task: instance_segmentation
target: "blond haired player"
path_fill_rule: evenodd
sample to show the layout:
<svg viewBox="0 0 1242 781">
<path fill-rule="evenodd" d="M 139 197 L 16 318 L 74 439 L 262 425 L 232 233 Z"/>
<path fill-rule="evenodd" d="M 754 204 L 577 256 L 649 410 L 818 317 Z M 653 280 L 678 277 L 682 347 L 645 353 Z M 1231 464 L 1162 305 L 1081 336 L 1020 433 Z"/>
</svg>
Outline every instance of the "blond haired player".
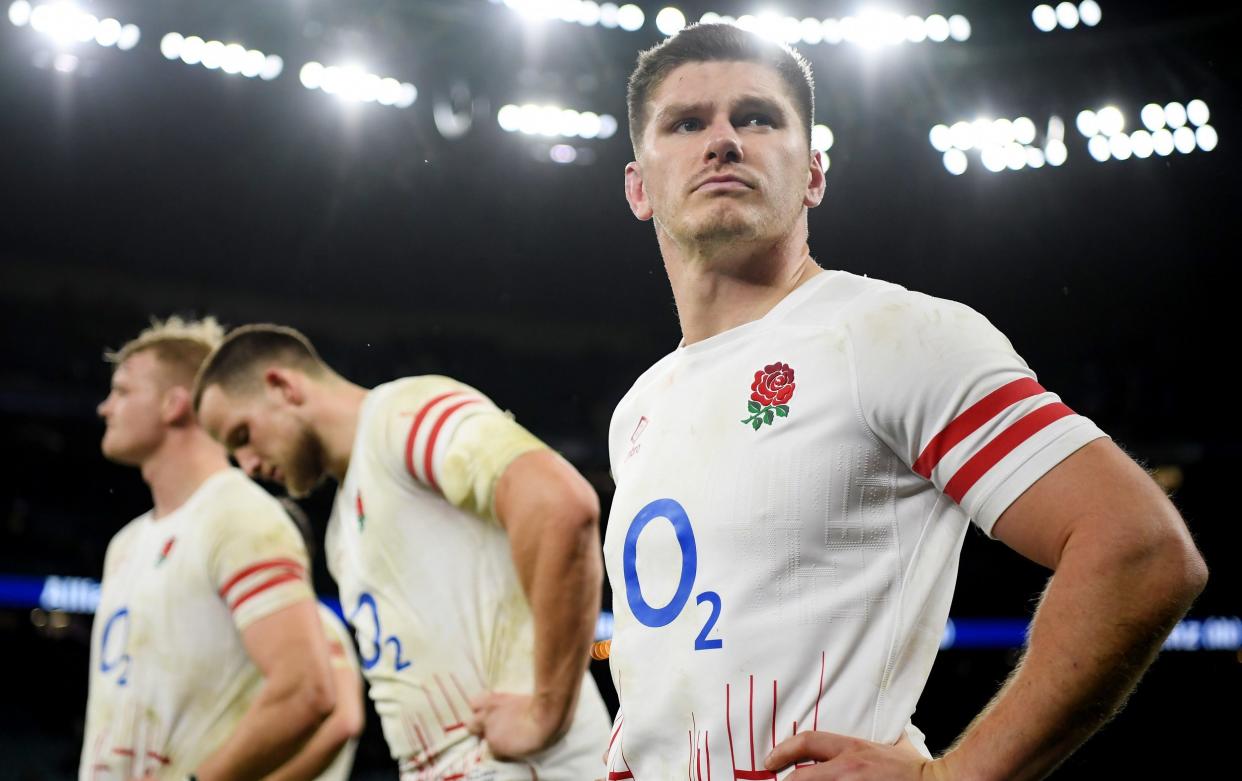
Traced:
<svg viewBox="0 0 1242 781">
<path fill-rule="evenodd" d="M 599 602 L 598 501 L 591 487 L 574 469 L 474 389 L 442 376 L 402 378 L 367 391 L 331 371 L 300 332 L 279 326 L 255 325 L 234 330 L 204 365 L 194 399 L 203 426 L 230 449 L 245 470 L 282 481 L 293 495 L 309 491 L 328 474 L 340 483 L 325 542 L 328 563 L 358 641 L 362 662 L 386 739 L 405 779 L 516 781 L 592 779 L 608 729 L 605 708 L 585 668 Z"/>
<path fill-rule="evenodd" d="M 109 460 L 139 467 L 152 495 L 153 509 L 127 524 L 111 541 L 106 555 L 100 601 L 93 629 L 86 729 L 79 773 L 80 780 L 181 779 L 194 776 L 201 781 L 274 778 L 311 778 L 324 769 L 361 722 L 346 702 L 334 712 L 336 697 L 323 624 L 307 580 L 305 547 L 277 501 L 227 463 L 226 452 L 199 428 L 192 413 L 191 386 L 200 363 L 223 335 L 212 318 L 193 323 L 172 318 L 149 328 L 108 358 L 115 364 L 110 393 L 98 407 L 107 427 L 100 447 Z M 343 780 L 347 765 L 322 777 Z M 295 757 L 305 743 L 309 752 Z"/>
</svg>

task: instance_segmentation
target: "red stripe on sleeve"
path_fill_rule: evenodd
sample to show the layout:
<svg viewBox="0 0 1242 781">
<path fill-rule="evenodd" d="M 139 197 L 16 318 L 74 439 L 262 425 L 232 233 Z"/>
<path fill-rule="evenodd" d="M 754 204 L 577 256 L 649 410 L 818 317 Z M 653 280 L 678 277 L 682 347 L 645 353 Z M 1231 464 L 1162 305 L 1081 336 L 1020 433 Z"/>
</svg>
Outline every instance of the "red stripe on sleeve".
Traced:
<svg viewBox="0 0 1242 781">
<path fill-rule="evenodd" d="M 413 454 L 415 439 L 421 424 L 433 406 L 447 398 L 463 393 L 463 391 L 450 391 L 434 397 L 423 406 L 414 419 L 408 434 L 405 450 L 405 462 L 407 470 L 412 477 L 418 479 L 414 465 Z"/>
<path fill-rule="evenodd" d="M 1057 420 L 1075 414 L 1069 407 L 1061 403 L 1054 403 L 1040 407 L 1026 415 L 992 440 L 965 463 L 947 484 L 944 492 L 959 504 L 964 496 L 987 471 L 1003 458 L 1028 439 Z"/>
<path fill-rule="evenodd" d="M 220 598 L 228 599 L 228 593 L 237 583 L 250 575 L 265 569 L 280 567 L 294 569 L 299 575 L 303 570 L 302 565 L 297 561 L 287 558 L 278 558 L 258 562 L 242 569 L 235 574 L 219 589 Z"/>
<path fill-rule="evenodd" d="M 230 607 L 232 611 L 236 612 L 245 602 L 263 592 L 278 585 L 288 582 L 302 579 L 301 573 L 285 572 L 270 579 L 241 595 Z"/>
<path fill-rule="evenodd" d="M 942 431 L 930 441 L 913 465 L 914 471 L 928 480 L 936 466 L 949 451 L 1002 411 L 1018 401 L 1044 393 L 1045 389 L 1032 378 L 1022 378 L 1009 383 L 989 394 L 959 415 Z"/>
<path fill-rule="evenodd" d="M 462 407 L 480 402 L 478 398 L 469 398 L 449 406 L 440 416 L 432 430 L 427 442 L 424 453 L 424 470 L 427 476 L 427 481 L 431 488 L 438 490 L 438 485 L 433 470 L 433 464 L 432 460 L 435 446 L 439 432 L 452 414 Z"/>
</svg>

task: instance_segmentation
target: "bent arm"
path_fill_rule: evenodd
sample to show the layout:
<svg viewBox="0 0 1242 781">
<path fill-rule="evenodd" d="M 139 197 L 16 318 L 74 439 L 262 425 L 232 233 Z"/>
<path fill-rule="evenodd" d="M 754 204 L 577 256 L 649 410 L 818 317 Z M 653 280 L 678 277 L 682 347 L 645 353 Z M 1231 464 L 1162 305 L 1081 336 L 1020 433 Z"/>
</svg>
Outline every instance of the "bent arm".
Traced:
<svg viewBox="0 0 1242 781">
<path fill-rule="evenodd" d="M 601 597 L 602 566 L 599 537 L 599 505 L 597 496 L 585 478 L 555 452 L 543 449 L 522 454 L 507 467 L 497 485 L 495 499 L 496 515 L 508 533 L 514 565 L 531 607 L 534 623 L 535 702 L 545 718 L 549 744 L 568 729 L 586 669 Z"/>
<path fill-rule="evenodd" d="M 243 630 L 242 639 L 247 652 L 264 677 L 262 688 L 226 742 L 195 770 L 198 781 L 237 781 L 261 778 L 294 756 L 334 709 L 335 695 L 322 628 L 313 599 L 304 599 L 255 621 Z"/>
<path fill-rule="evenodd" d="M 1001 515 L 993 530 L 995 536 L 1026 557 L 1054 570 L 1032 623 L 1025 657 L 993 700 L 940 760 L 951 779 L 1033 779 L 1045 777 L 1122 706 L 1130 692 L 1206 582 L 1206 567 L 1177 511 L 1151 479 L 1110 440 L 1096 440 L 1077 451 L 1039 480 Z"/>
<path fill-rule="evenodd" d="M 360 678 L 356 670 L 348 665 L 332 667 L 336 693 L 336 705 L 328 719 L 323 722 L 302 749 L 288 762 L 266 777 L 266 781 L 309 781 L 316 778 L 331 765 L 348 742 L 361 734 L 365 719 Z"/>
</svg>

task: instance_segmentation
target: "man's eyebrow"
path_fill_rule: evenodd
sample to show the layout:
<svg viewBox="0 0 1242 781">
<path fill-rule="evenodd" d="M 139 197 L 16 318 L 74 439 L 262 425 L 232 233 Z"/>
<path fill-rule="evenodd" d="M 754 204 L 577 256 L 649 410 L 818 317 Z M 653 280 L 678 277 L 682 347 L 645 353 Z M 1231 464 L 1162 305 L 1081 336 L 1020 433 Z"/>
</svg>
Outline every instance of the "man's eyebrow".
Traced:
<svg viewBox="0 0 1242 781">
<path fill-rule="evenodd" d="M 779 102 L 770 97 L 759 94 L 745 94 L 730 102 L 730 113 L 754 109 L 761 109 L 778 117 L 783 117 L 785 113 Z M 665 106 L 658 111 L 654 119 L 655 123 L 662 125 L 676 118 L 698 114 L 710 108 L 712 104 L 707 102 L 692 102 L 688 103 L 674 103 Z"/>
</svg>

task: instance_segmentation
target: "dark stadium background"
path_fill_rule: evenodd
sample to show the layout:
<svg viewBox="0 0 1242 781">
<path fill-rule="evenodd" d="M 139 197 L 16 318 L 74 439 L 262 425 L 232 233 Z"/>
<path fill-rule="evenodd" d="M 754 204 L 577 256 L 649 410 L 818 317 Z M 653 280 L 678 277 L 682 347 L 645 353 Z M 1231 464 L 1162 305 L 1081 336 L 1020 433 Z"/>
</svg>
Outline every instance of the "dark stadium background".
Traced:
<svg viewBox="0 0 1242 781">
<path fill-rule="evenodd" d="M 142 39 L 131 51 L 79 43 L 72 74 L 47 65 L 55 50 L 43 36 L 0 17 L 0 418 L 0 575 L 99 577 L 106 542 L 150 502 L 138 472 L 103 460 L 94 408 L 109 385 L 102 350 L 131 338 L 155 314 L 216 315 L 228 324 L 273 320 L 305 330 L 332 365 L 364 385 L 414 373 L 446 373 L 482 388 L 586 472 L 607 506 L 611 493 L 605 439 L 611 409 L 640 371 L 677 344 L 678 324 L 650 225 L 632 220 L 622 195 L 622 168 L 631 156 L 625 135 L 623 83 L 637 51 L 662 39 L 652 22 L 663 3 L 638 2 L 647 20 L 638 32 L 560 22 L 527 25 L 506 5 L 486 0 L 95 1 L 81 7 L 139 25 Z M 845 44 L 800 46 L 816 68 L 818 118 L 834 132 L 826 202 L 810 216 L 812 253 L 823 266 L 864 273 L 969 304 L 999 325 L 1049 388 L 1104 427 L 1135 456 L 1180 484 L 1174 494 L 1206 556 L 1213 577 L 1191 618 L 1240 615 L 1238 512 L 1230 499 L 1242 462 L 1237 412 L 1239 209 L 1239 60 L 1242 14 L 1237 4 L 1102 2 L 1100 25 L 1042 33 L 1030 21 L 1034 2 L 892 0 L 878 6 L 906 14 L 963 14 L 972 22 L 969 41 L 864 50 Z M 1056 778 L 1196 778 L 1235 760 L 1242 656 L 1228 637 L 1216 650 L 1166 650 L 1126 709 L 1058 773 Z M 14 605 L 0 609 L 0 779 L 75 778 L 85 702 L 90 616 Z M 1206 100 L 1220 141 L 1214 151 L 1098 163 L 1074 125 L 1078 110 L 1116 104 L 1133 130 L 1144 103 Z M 1042 136 L 1051 115 L 1064 119 L 1068 159 L 1063 166 L 990 173 L 973 152 L 964 175 L 951 176 L 927 138 L 932 125 L 979 117 L 1032 117 Z M 942 651 L 915 719 L 939 751 L 970 721 L 1017 658 L 1013 649 Z M 1047 573 L 972 530 L 965 546 L 953 617 L 1029 617 Z M 502 103 L 547 102 L 613 114 L 622 129 L 608 140 L 579 140 L 576 164 L 550 163 L 547 139 L 502 131 L 495 118 Z M 348 104 L 300 85 L 297 71 L 308 59 L 334 63 L 353 53 L 377 72 L 417 84 L 418 100 L 408 109 Z M 161 57 L 159 41 L 169 31 L 239 42 L 284 57 L 285 71 L 273 82 L 227 75 Z M 862 2 L 676 3 L 692 21 L 707 10 L 738 15 L 768 6 L 797 17 L 846 16 Z M 372 712 L 354 777 L 396 778 Z M 461 138 L 447 139 L 433 117 L 436 102 L 474 120 Z M 305 504 L 321 532 L 331 491 Z M 319 561 L 315 584 L 329 597 L 334 587 Z"/>
</svg>

